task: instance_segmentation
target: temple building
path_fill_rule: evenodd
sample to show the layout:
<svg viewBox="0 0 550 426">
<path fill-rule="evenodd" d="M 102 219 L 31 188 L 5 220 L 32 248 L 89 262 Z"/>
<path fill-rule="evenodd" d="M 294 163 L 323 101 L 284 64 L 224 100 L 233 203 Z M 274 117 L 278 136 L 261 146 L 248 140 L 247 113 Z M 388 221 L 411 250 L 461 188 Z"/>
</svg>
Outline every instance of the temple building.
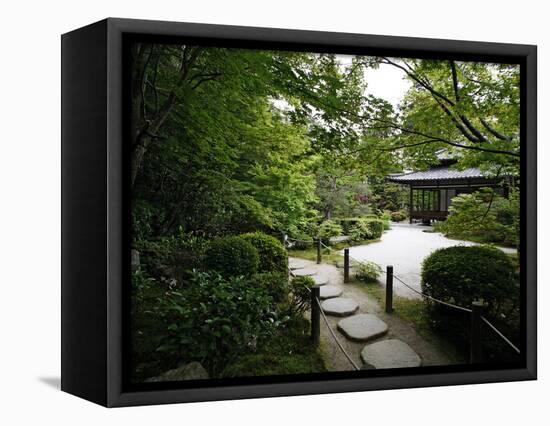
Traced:
<svg viewBox="0 0 550 426">
<path fill-rule="evenodd" d="M 416 171 L 389 175 L 386 180 L 409 187 L 409 219 L 411 223 L 415 218 L 427 222 L 434 220 L 443 220 L 447 217 L 452 198 L 460 194 L 473 192 L 482 187 L 491 187 L 499 194 L 507 196 L 510 177 L 488 177 L 480 170 L 476 168 L 470 168 L 463 170 L 456 170 L 451 167 L 457 160 L 440 155 L 439 164 L 425 171 Z"/>
</svg>

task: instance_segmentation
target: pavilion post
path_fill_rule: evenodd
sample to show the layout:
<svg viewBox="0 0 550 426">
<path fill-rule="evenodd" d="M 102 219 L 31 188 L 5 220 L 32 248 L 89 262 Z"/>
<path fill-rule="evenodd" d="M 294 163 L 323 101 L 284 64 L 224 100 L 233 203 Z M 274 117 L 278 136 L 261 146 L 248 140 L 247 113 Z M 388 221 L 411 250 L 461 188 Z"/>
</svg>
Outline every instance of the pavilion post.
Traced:
<svg viewBox="0 0 550 426">
<path fill-rule="evenodd" d="M 409 223 L 412 224 L 412 220 L 413 204 L 413 188 L 411 184 L 410 188 L 409 201 Z"/>
</svg>

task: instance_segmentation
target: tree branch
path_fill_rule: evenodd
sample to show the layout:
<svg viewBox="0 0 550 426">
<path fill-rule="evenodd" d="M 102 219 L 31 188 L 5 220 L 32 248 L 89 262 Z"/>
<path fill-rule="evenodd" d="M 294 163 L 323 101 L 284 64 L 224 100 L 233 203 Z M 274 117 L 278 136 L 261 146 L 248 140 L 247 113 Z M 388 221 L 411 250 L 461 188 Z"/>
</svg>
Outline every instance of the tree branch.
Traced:
<svg viewBox="0 0 550 426">
<path fill-rule="evenodd" d="M 513 138 L 511 136 L 507 136 L 499 132 L 491 126 L 489 124 L 486 120 L 480 118 L 480 121 L 485 128 L 494 136 L 498 139 L 500 140 L 511 141 Z"/>
</svg>

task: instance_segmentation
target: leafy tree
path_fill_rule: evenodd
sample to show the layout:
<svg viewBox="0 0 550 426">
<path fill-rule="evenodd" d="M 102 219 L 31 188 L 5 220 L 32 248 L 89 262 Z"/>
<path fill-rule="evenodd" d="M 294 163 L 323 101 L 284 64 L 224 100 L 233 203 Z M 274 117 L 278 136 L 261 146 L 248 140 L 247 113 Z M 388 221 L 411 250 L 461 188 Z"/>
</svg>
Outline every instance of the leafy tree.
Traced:
<svg viewBox="0 0 550 426">
<path fill-rule="evenodd" d="M 403 149 L 405 165 L 416 168 L 436 163 L 436 152 L 444 148 L 455 153 L 459 159 L 459 167 L 479 166 L 488 171 L 517 171 L 519 164 L 519 67 L 514 65 L 432 60 L 397 59 L 381 57 L 367 63 L 368 66 L 390 65 L 399 69 L 413 83 L 397 115 L 390 118 L 371 117 L 372 124 L 391 130 L 390 144 L 383 144 L 390 150 Z"/>
</svg>

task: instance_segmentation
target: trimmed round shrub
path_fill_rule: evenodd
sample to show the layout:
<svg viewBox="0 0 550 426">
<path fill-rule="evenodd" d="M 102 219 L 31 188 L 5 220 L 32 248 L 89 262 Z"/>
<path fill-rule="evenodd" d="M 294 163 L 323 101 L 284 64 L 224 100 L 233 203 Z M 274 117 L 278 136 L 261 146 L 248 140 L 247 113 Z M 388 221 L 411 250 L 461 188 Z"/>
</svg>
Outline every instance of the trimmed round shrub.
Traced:
<svg viewBox="0 0 550 426">
<path fill-rule="evenodd" d="M 519 290 L 516 271 L 513 264 L 506 254 L 499 249 L 483 246 L 466 247 L 461 245 L 437 250 L 424 260 L 422 268 L 422 291 L 428 295 L 446 301 L 453 299 L 455 304 L 469 308 L 474 300 L 483 299 L 488 305 L 488 311 L 497 314 L 504 304 L 512 295 L 516 295 L 519 303 Z"/>
<path fill-rule="evenodd" d="M 470 309 L 474 300 L 482 300 L 486 303 L 485 316 L 514 341 L 519 338 L 519 312 L 520 294 L 518 274 L 513 263 L 505 253 L 498 249 L 486 246 L 466 247 L 461 245 L 437 250 L 424 260 L 422 268 L 422 280 L 421 284 L 423 293 L 443 301 Z M 452 337 L 467 352 L 469 345 L 469 317 L 467 313 L 430 301 L 428 310 L 432 325 L 437 329 Z M 506 351 L 501 342 L 496 341 L 491 333 L 487 332 L 484 342 L 486 355 L 489 359 L 500 360 Z"/>
<path fill-rule="evenodd" d="M 405 213 L 401 211 L 395 211 L 390 214 L 391 220 L 395 222 L 399 222 L 404 221 L 407 217 Z"/>
<path fill-rule="evenodd" d="M 289 290 L 289 285 L 288 274 L 285 272 L 265 272 L 263 273 L 258 273 L 251 276 L 248 280 L 250 284 L 263 289 L 273 300 L 277 304 L 288 302 Z"/>
<path fill-rule="evenodd" d="M 264 272 L 278 272 L 287 273 L 288 261 L 288 255 L 282 243 L 275 238 L 266 234 L 259 232 L 243 234 L 240 237 L 247 241 L 255 247 L 258 252 L 259 258 L 259 271 Z"/>
<path fill-rule="evenodd" d="M 259 255 L 257 250 L 251 243 L 240 237 L 236 236 L 229 236 L 214 239 L 206 251 L 205 264 L 208 269 L 219 272 L 223 276 L 227 277 L 236 276 L 250 276 L 257 272 L 259 264 Z"/>
</svg>

